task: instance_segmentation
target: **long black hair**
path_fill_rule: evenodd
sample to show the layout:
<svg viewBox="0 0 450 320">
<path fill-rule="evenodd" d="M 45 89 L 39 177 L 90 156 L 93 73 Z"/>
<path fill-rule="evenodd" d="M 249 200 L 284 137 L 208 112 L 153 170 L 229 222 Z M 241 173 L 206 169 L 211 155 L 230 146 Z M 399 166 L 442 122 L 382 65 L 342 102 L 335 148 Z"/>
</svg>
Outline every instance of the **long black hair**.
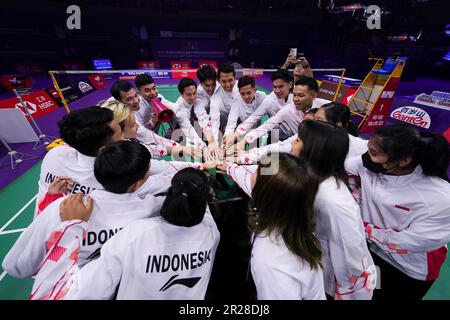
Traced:
<svg viewBox="0 0 450 320">
<path fill-rule="evenodd" d="M 308 120 L 300 122 L 298 133 L 298 137 L 303 143 L 303 148 L 299 157 L 305 158 L 311 165 L 321 181 L 325 180 L 330 177 L 334 177 L 348 185 L 348 176 L 344 167 L 344 162 L 348 153 L 349 147 L 349 139 L 346 130 L 342 128 L 326 122 Z"/>
<path fill-rule="evenodd" d="M 379 137 L 379 143 L 384 152 L 388 154 L 390 161 L 398 161 L 409 157 L 413 158 L 410 167 L 414 168 L 418 165 L 421 165 L 424 174 L 430 176 L 436 176 L 448 181 L 447 171 L 449 164 L 449 145 L 447 141 L 440 133 L 426 132 L 421 132 L 417 129 L 409 125 L 391 125 L 379 128 L 373 134 L 374 137 Z"/>
<path fill-rule="evenodd" d="M 348 133 L 352 135 L 357 137 L 359 135 L 359 131 L 355 124 L 351 120 L 351 113 L 349 107 L 341 103 L 335 102 L 331 102 L 321 106 L 321 110 L 323 108 L 327 122 L 334 124 L 341 123 L 343 128 L 347 130 Z"/>
</svg>

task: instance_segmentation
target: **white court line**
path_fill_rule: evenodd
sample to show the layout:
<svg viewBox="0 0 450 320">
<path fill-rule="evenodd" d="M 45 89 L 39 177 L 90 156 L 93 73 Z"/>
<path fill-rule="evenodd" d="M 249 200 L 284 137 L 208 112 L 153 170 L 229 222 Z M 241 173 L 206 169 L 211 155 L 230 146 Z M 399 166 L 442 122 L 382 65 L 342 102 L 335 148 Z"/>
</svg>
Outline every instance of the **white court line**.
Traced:
<svg viewBox="0 0 450 320">
<path fill-rule="evenodd" d="M 37 193 L 33 198 L 28 201 L 15 215 L 0 229 L 0 233 L 2 233 L 6 228 L 7 227 L 24 211 L 37 197 Z"/>
<path fill-rule="evenodd" d="M 0 231 L 0 235 L 3 235 L 15 233 L 20 233 L 24 231 L 25 230 L 27 229 L 25 228 L 20 229 L 8 230 L 1 232 Z"/>
<path fill-rule="evenodd" d="M 2 279 L 6 276 L 7 272 L 6 271 L 2 271 L 4 272 L 0 275 L 0 281 L 2 281 Z"/>
</svg>

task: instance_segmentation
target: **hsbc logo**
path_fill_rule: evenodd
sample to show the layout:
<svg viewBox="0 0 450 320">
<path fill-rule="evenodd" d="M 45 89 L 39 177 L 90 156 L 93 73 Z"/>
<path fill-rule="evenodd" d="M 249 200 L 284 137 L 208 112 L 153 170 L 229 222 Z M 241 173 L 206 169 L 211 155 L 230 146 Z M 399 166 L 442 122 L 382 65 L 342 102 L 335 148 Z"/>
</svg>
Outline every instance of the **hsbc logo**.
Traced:
<svg viewBox="0 0 450 320">
<path fill-rule="evenodd" d="M 28 101 L 24 101 L 25 104 L 31 115 L 37 111 L 37 105 Z M 21 103 L 20 102 L 15 104 L 15 108 L 21 110 L 27 116 L 26 111 L 22 110 L 24 109 Z"/>
<path fill-rule="evenodd" d="M 93 90 L 93 88 L 87 83 L 82 81 L 80 82 L 79 82 L 78 86 L 81 92 L 85 93 L 91 90 Z"/>
</svg>

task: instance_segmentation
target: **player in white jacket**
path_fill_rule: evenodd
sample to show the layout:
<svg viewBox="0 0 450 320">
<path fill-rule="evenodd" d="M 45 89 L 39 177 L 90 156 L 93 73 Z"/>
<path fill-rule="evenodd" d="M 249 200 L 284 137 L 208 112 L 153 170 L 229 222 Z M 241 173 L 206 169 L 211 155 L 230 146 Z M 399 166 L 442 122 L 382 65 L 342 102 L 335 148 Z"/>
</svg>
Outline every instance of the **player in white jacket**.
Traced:
<svg viewBox="0 0 450 320">
<path fill-rule="evenodd" d="M 137 139 L 138 137 L 137 132 L 140 126 L 135 120 L 135 115 L 128 107 L 115 100 L 104 103 L 101 107 L 107 108 L 113 111 L 115 119 L 119 124 L 122 130 L 122 135 L 124 139 L 136 140 L 141 143 L 151 152 L 152 148 Z M 215 168 L 215 162 L 211 161 L 206 163 L 179 161 L 168 161 L 156 159 L 151 159 L 150 169 L 151 175 L 160 174 L 171 177 L 180 170 L 187 167 L 193 167 L 200 170 Z M 183 149 L 176 147 L 171 152 L 173 160 L 178 158 L 183 159 Z"/>
<path fill-rule="evenodd" d="M 198 156 L 200 152 L 193 148 L 183 147 L 173 140 L 167 139 L 148 129 L 143 125 L 138 128 L 138 139 L 149 147 L 151 154 L 153 158 L 158 158 L 170 155 L 174 148 L 176 152 L 181 149 L 184 153 Z M 123 80 L 119 80 L 113 84 L 110 90 L 112 97 L 106 100 L 104 104 L 106 104 L 114 101 L 118 101 L 128 106 L 133 113 L 134 113 L 138 120 L 142 117 L 139 113 L 141 106 L 140 106 L 142 99 L 140 95 L 136 91 L 132 85 L 128 82 Z M 177 108 L 176 104 L 166 101 L 165 101 L 168 107 L 175 113 Z"/>
<path fill-rule="evenodd" d="M 366 244 L 363 224 L 358 205 L 353 198 L 346 184 L 347 177 L 344 167 L 344 160 L 348 150 L 348 139 L 346 131 L 335 126 L 317 121 L 308 120 L 301 123 L 299 127 L 299 137 L 293 144 L 291 151 L 293 155 L 305 157 L 319 176 L 320 180 L 319 190 L 314 203 L 317 224 L 315 231 L 321 243 L 323 252 L 323 266 L 325 291 L 329 296 L 339 299 L 371 299 L 376 280 L 376 270 Z M 235 164 L 228 164 L 226 168 L 227 173 L 247 194 L 251 193 L 251 181 L 256 166 L 239 166 Z"/>
<path fill-rule="evenodd" d="M 217 141 L 214 137 L 212 133 L 210 117 L 206 111 L 207 99 L 197 97 L 197 85 L 195 81 L 189 78 L 182 78 L 178 85 L 178 89 L 181 95 L 177 101 L 178 108 L 176 114 L 176 120 L 180 127 L 184 135 L 187 139 L 187 144 L 191 141 L 194 145 L 194 147 L 201 149 L 206 146 L 202 138 L 204 136 L 208 144 L 204 151 L 209 153 L 215 158 L 219 157 L 220 153 L 218 147 Z M 195 126 L 199 126 L 202 133 L 202 137 L 198 136 Z"/>
<path fill-rule="evenodd" d="M 315 120 L 326 122 L 330 123 L 343 128 L 348 132 L 349 142 L 349 150 L 347 158 L 351 158 L 355 156 L 360 156 L 367 151 L 367 141 L 359 137 L 359 133 L 358 129 L 351 120 L 351 116 L 350 109 L 345 105 L 341 103 L 335 102 L 331 102 L 326 104 L 319 108 L 315 114 Z"/>
<path fill-rule="evenodd" d="M 153 77 L 147 74 L 142 74 L 135 77 L 135 85 L 140 97 L 139 109 L 134 112 L 137 122 L 142 125 L 146 128 L 153 131 L 157 133 L 159 129 L 159 125 L 157 116 L 153 108 L 153 104 L 152 99 L 157 99 L 164 105 L 171 110 L 175 112 L 176 108 L 176 105 L 168 100 L 162 95 L 159 92 Z"/>
<path fill-rule="evenodd" d="M 393 125 L 377 129 L 369 141 L 367 153 L 349 160 L 346 165 L 347 170 L 360 176 L 362 185 L 362 197 L 361 210 L 366 229 L 366 233 L 375 262 L 381 268 L 381 288 L 375 292 L 374 299 L 405 299 L 418 300 L 422 298 L 437 278 L 447 255 L 447 244 L 450 240 L 450 186 L 447 175 L 449 160 L 448 143 L 440 133 L 420 132 L 414 127 L 405 125 Z"/>
<path fill-rule="evenodd" d="M 348 153 L 349 143 L 347 131 L 334 125 L 319 121 L 303 121 L 299 127 L 298 138 L 293 143 L 292 154 L 307 159 L 320 180 L 319 190 L 316 197 L 314 205 L 317 219 L 316 234 L 322 244 L 325 292 L 336 299 L 367 300 L 371 299 L 375 288 L 377 275 L 375 266 L 366 244 L 364 229 L 359 206 L 353 197 L 348 187 L 348 178 L 344 166 L 344 162 Z"/>
<path fill-rule="evenodd" d="M 319 89 L 317 83 L 314 79 L 304 76 L 303 76 L 295 82 L 293 93 L 293 104 L 290 104 L 280 109 L 275 115 L 270 118 L 263 124 L 246 134 L 243 138 L 237 145 L 237 150 L 244 150 L 246 143 L 250 144 L 263 135 L 272 131 L 275 127 L 279 130 L 277 136 L 273 135 L 273 139 L 278 138 L 282 141 L 291 137 L 297 132 L 299 123 L 304 119 L 305 113 L 314 108 L 317 108 L 330 101 L 317 98 L 317 94 Z"/>
<path fill-rule="evenodd" d="M 292 80 L 293 82 L 292 75 L 286 70 L 281 69 L 271 75 L 273 90 L 264 100 L 258 108 L 243 122 L 237 127 L 234 136 L 227 140 L 231 142 L 239 139 L 252 129 L 258 126 L 260 120 L 265 115 L 273 116 L 282 108 L 293 103 L 293 95 L 289 93 L 293 85 Z"/>
<path fill-rule="evenodd" d="M 197 89 L 197 94 L 199 98 L 202 98 L 207 100 L 206 110 L 209 115 L 210 109 L 210 101 L 212 96 L 217 93 L 221 86 L 217 81 L 217 75 L 215 69 L 208 65 L 206 65 L 196 71 L 197 77 L 200 81 L 200 85 Z"/>
<path fill-rule="evenodd" d="M 222 141 L 222 135 L 226 127 L 228 121 L 228 117 L 232 106 L 239 98 L 239 93 L 235 78 L 236 74 L 234 68 L 228 64 L 221 64 L 218 69 L 217 75 L 220 86 L 211 98 L 210 101 L 210 116 L 212 128 L 212 133 L 216 141 Z"/>
<path fill-rule="evenodd" d="M 96 159 L 94 167 L 95 177 L 103 187 L 93 191 L 88 195 L 95 201 L 91 218 L 89 221 L 87 233 L 80 245 L 77 257 L 79 264 L 82 265 L 97 257 L 101 246 L 110 238 L 133 220 L 146 218 L 158 214 L 163 201 L 163 197 L 154 197 L 152 194 L 166 192 L 170 184 L 170 178 L 165 188 L 155 189 L 155 176 L 150 176 L 149 170 L 150 156 L 148 150 L 142 145 L 136 142 L 128 141 L 120 141 L 107 146 Z M 35 275 L 41 266 L 50 247 L 57 243 L 61 234 L 53 231 L 61 223 L 60 216 L 60 205 L 68 197 L 64 197 L 53 202 L 45 208 L 42 212 L 21 235 L 3 261 L 3 268 L 14 277 L 30 277 Z"/>
<path fill-rule="evenodd" d="M 359 132 L 355 125 L 351 122 L 349 108 L 341 103 L 330 102 L 317 109 L 310 109 L 310 111 L 315 111 L 311 118 L 316 120 L 330 123 L 343 128 L 347 130 L 349 139 L 349 150 L 346 159 L 361 155 L 367 151 L 367 140 L 358 137 Z M 290 153 L 292 149 L 292 143 L 298 138 L 296 133 L 295 135 L 285 140 L 262 147 L 258 148 L 254 148 L 246 152 L 240 152 L 237 157 L 231 157 L 230 160 L 242 164 L 252 164 L 257 163 L 262 156 L 268 152 L 286 152 Z M 307 116 L 305 113 L 305 120 Z"/>
<path fill-rule="evenodd" d="M 240 97 L 232 104 L 228 118 L 227 123 L 224 134 L 223 145 L 227 145 L 226 141 L 230 139 L 234 138 L 234 133 L 237 126 L 248 118 L 261 104 L 267 96 L 267 94 L 263 92 L 256 89 L 256 84 L 254 78 L 248 76 L 244 76 L 239 79 L 237 86 L 239 90 Z M 231 141 L 230 144 L 231 145 L 233 141 Z"/>
<path fill-rule="evenodd" d="M 73 183 L 73 187 L 69 193 L 79 193 L 90 194 L 93 190 L 101 188 L 100 184 L 95 178 L 93 172 L 94 162 L 100 148 L 104 147 L 108 143 L 121 140 L 122 133 L 119 124 L 114 119 L 113 112 L 96 106 L 73 111 L 69 114 L 65 115 L 62 120 L 58 122 L 60 137 L 65 141 L 65 145 L 53 148 L 46 154 L 42 162 L 38 185 L 39 189 L 36 203 L 35 216 L 39 213 L 39 205 L 47 192 L 49 185 L 58 177 L 67 177 L 72 179 Z"/>
<path fill-rule="evenodd" d="M 69 199 L 62 205 L 61 216 L 62 223 L 54 230 L 62 232 L 59 241 L 50 247 L 46 258 L 36 277 L 30 299 L 112 299 L 116 295 L 116 299 L 159 299 L 163 300 L 176 299 L 203 299 L 207 288 L 220 236 L 215 223 L 208 209 L 209 185 L 207 177 L 203 172 L 193 169 L 185 169 L 175 175 L 169 192 L 161 210 L 161 217 L 157 217 L 138 221 L 130 224 L 112 238 L 102 247 L 100 257 L 81 268 L 78 262 L 79 248 L 84 240 L 90 219 L 90 206 L 85 207 L 79 199 Z"/>
<path fill-rule="evenodd" d="M 321 260 L 322 255 L 319 241 L 314 234 L 314 212 L 313 205 L 318 186 L 318 180 L 306 162 L 286 153 L 272 153 L 270 157 L 266 157 L 259 166 L 238 166 L 234 164 L 229 164 L 226 169 L 228 174 L 233 178 L 252 199 L 250 201 L 252 218 L 251 226 L 254 232 L 252 239 L 251 270 L 257 291 L 258 300 L 274 299 L 295 300 L 324 300 L 325 296 Z"/>
</svg>

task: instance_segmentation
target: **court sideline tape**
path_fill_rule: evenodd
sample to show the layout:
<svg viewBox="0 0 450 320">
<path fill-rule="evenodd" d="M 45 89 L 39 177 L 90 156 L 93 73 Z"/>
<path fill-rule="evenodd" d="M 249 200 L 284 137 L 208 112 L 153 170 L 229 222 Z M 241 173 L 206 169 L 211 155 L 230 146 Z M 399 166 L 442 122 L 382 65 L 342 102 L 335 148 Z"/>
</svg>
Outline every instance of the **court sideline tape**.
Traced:
<svg viewBox="0 0 450 320">
<path fill-rule="evenodd" d="M 4 231 L 24 210 L 37 198 L 37 194 L 27 202 L 11 219 L 5 223 L 0 230 L 0 235 L 5 234 L 7 234 L 17 232 L 21 232 L 26 229 L 19 229 Z M 8 273 L 5 271 L 4 270 L 0 276 L 0 280 L 1 282 L 6 275 Z"/>
<path fill-rule="evenodd" d="M 6 222 L 0 230 L 0 234 L 17 218 L 29 205 L 37 198 L 37 194 L 32 198 L 16 213 L 10 220 Z"/>
</svg>

